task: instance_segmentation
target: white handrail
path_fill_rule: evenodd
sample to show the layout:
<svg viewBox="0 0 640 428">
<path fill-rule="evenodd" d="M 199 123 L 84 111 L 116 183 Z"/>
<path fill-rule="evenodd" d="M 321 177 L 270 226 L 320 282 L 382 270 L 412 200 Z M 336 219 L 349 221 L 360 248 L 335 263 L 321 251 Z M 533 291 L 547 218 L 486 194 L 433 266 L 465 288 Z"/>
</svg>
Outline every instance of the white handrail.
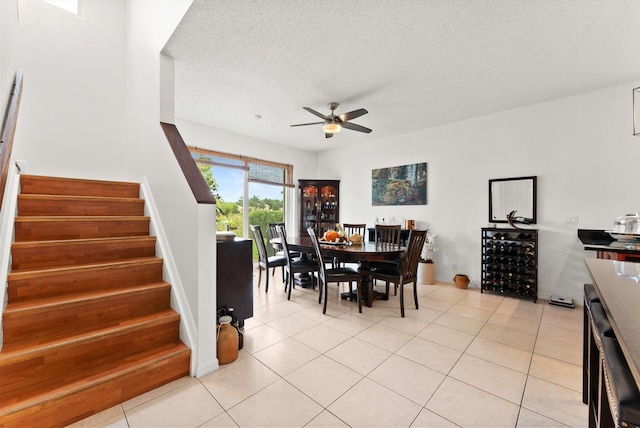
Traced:
<svg viewBox="0 0 640 428">
<path fill-rule="evenodd" d="M 7 280 L 10 269 L 11 257 L 11 248 L 14 236 L 14 227 L 17 208 L 17 196 L 19 191 L 20 177 L 18 169 L 15 164 L 11 164 L 7 173 L 7 180 L 0 213 L 0 285 L 0 313 L 3 313 L 7 303 Z M 2 318 L 0 315 L 0 349 L 2 348 L 3 340 Z"/>
<path fill-rule="evenodd" d="M 146 177 L 142 177 L 136 180 L 140 185 L 140 197 L 145 200 L 145 215 L 150 216 L 150 234 L 156 237 L 156 254 L 163 259 L 163 277 L 171 286 L 171 307 L 180 314 L 180 338 L 191 350 L 191 374 L 194 375 L 197 371 L 197 329 L 180 277 L 178 270 L 176 265 L 154 200 Z"/>
</svg>

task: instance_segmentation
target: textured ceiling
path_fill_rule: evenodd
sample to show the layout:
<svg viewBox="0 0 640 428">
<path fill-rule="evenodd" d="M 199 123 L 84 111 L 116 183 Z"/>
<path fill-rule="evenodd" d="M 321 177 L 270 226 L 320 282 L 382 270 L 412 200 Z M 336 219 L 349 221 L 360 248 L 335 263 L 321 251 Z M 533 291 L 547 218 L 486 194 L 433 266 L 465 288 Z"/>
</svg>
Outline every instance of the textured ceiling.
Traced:
<svg viewBox="0 0 640 428">
<path fill-rule="evenodd" d="M 249 136 L 307 150 L 320 151 L 396 135 L 640 79 L 640 0 L 342 0 L 195 0 L 162 52 L 175 59 L 176 87 L 175 116 Z M 326 140 L 320 125 L 293 128 L 288 125 L 319 120 L 301 107 L 307 106 L 327 115 L 330 101 L 340 102 L 336 114 L 365 107 L 370 113 L 352 122 L 374 129 L 370 135 L 346 130 Z"/>
</svg>

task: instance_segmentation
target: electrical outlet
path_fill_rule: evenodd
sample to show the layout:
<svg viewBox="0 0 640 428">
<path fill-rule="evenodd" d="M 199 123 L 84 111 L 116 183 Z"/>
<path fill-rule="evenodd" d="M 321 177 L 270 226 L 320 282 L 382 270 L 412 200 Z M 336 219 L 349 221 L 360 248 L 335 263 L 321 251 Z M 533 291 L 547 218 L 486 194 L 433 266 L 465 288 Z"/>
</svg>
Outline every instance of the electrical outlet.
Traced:
<svg viewBox="0 0 640 428">
<path fill-rule="evenodd" d="M 453 263 L 452 268 L 455 272 L 457 269 L 457 263 Z"/>
</svg>

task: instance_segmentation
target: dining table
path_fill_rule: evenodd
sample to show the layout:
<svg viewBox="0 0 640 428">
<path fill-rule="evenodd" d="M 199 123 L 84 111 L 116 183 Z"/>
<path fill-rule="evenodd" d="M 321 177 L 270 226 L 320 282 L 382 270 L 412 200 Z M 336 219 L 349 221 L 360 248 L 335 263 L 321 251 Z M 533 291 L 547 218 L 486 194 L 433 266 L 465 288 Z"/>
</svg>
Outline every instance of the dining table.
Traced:
<svg viewBox="0 0 640 428">
<path fill-rule="evenodd" d="M 371 262 L 396 262 L 401 270 L 406 248 L 396 244 L 379 243 L 368 241 L 363 241 L 359 243 L 344 242 L 340 243 L 318 240 L 324 257 L 336 258 L 339 262 L 354 263 L 358 264 L 357 270 L 361 277 L 361 286 L 363 303 L 370 308 L 375 299 L 388 300 L 388 294 L 375 291 L 370 276 Z M 307 236 L 292 236 L 286 238 L 289 249 L 300 252 L 304 255 L 311 254 L 315 255 L 315 250 L 311 238 Z M 279 238 L 274 238 L 269 242 L 277 246 L 280 242 Z M 354 298 L 347 293 L 343 293 L 343 298 Z"/>
</svg>

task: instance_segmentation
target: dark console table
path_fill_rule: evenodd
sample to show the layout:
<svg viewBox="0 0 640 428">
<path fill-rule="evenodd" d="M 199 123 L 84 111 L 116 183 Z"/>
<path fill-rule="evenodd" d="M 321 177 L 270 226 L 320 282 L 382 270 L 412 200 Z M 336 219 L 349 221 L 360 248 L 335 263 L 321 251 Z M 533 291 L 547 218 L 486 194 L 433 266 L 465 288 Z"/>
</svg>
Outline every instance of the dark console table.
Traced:
<svg viewBox="0 0 640 428">
<path fill-rule="evenodd" d="M 629 248 L 626 242 L 622 241 L 617 241 L 608 234 L 605 230 L 593 229 L 578 229 L 578 237 L 583 244 L 585 250 L 596 251 L 597 258 L 622 261 L 635 262 L 640 262 L 640 248 Z"/>
<path fill-rule="evenodd" d="M 218 309 L 222 307 L 233 308 L 241 327 L 244 326 L 244 319 L 253 317 L 253 275 L 252 240 L 236 238 L 232 241 L 217 241 L 217 303 Z"/>
</svg>

